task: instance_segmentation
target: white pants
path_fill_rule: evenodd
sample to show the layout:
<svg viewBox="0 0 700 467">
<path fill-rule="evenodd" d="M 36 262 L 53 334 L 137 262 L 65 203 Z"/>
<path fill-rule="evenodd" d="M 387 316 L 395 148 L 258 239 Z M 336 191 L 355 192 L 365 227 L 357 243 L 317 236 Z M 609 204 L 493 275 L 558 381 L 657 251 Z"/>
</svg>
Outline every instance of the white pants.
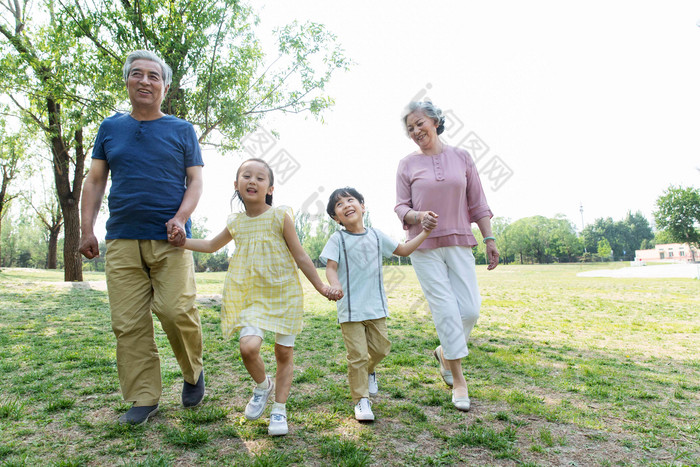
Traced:
<svg viewBox="0 0 700 467">
<path fill-rule="evenodd" d="M 481 300 L 477 282 L 474 257 L 471 248 L 460 246 L 452 246 L 432 249 L 417 250 L 410 255 L 413 266 L 429 305 L 444 354 L 445 359 L 454 360 L 462 358 L 468 355 L 467 343 L 471 332 L 479 316 Z"/>
</svg>

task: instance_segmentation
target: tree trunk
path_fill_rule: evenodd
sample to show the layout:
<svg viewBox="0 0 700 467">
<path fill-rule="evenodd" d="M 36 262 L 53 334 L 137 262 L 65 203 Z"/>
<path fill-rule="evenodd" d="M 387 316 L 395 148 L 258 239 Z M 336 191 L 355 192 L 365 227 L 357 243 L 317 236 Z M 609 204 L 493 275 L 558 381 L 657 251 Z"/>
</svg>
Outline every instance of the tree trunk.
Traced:
<svg viewBox="0 0 700 467">
<path fill-rule="evenodd" d="M 53 167 L 57 192 L 64 220 L 65 233 L 64 240 L 64 281 L 83 281 L 81 256 L 79 252 L 80 232 L 80 222 L 79 203 L 84 175 L 84 162 L 85 156 L 82 139 L 82 129 L 77 130 L 74 136 L 75 150 L 75 164 L 72 187 L 70 179 L 71 162 L 68 147 L 63 139 L 60 121 L 61 106 L 50 97 L 47 100 L 48 119 L 52 130 L 50 134 L 50 142 L 53 158 Z"/>
<path fill-rule="evenodd" d="M 70 199 L 66 207 L 62 205 L 64 220 L 64 281 L 83 281 L 82 268 L 82 260 L 79 252 L 80 230 L 80 221 L 79 204 L 74 200 Z"/>
<path fill-rule="evenodd" d="M 48 247 L 47 262 L 47 269 L 57 269 L 57 247 L 58 239 L 60 232 L 60 225 L 56 228 L 50 228 Z"/>
</svg>

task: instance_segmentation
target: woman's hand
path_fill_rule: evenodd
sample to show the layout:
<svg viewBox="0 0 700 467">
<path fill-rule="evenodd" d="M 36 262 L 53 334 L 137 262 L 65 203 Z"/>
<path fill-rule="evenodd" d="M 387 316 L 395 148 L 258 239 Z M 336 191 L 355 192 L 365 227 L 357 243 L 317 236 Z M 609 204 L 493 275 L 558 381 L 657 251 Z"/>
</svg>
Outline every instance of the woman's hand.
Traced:
<svg viewBox="0 0 700 467">
<path fill-rule="evenodd" d="M 432 231 L 433 229 L 437 227 L 437 221 L 438 215 L 431 211 L 424 211 L 420 213 L 421 220 L 421 224 L 424 230 L 428 231 Z"/>
<path fill-rule="evenodd" d="M 489 263 L 486 270 L 492 270 L 498 266 L 499 260 L 499 253 L 494 240 L 486 240 L 486 255 Z"/>
</svg>

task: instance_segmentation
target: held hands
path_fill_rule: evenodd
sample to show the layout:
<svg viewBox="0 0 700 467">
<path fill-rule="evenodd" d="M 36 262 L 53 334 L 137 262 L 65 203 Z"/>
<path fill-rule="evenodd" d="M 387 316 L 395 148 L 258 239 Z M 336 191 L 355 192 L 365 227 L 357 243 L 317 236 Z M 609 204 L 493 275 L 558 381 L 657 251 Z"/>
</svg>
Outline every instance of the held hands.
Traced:
<svg viewBox="0 0 700 467">
<path fill-rule="evenodd" d="M 170 219 L 166 224 L 168 238 L 168 242 L 173 245 L 179 247 L 184 246 L 186 239 L 186 233 L 184 227 L 179 222 L 174 219 Z"/>
<path fill-rule="evenodd" d="M 324 284 L 318 291 L 329 300 L 336 301 L 342 298 L 344 294 L 341 287 L 334 287 Z"/>
<path fill-rule="evenodd" d="M 430 232 L 437 227 L 438 223 L 437 218 L 438 220 L 438 215 L 432 211 L 423 211 L 421 214 L 421 224 L 424 231 Z"/>
</svg>

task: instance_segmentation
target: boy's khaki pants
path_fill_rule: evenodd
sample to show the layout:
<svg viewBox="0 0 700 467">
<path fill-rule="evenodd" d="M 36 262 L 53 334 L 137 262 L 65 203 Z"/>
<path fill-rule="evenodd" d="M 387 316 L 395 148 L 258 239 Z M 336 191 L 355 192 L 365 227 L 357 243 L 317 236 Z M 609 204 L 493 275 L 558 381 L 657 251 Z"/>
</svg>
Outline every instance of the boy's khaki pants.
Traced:
<svg viewBox="0 0 700 467">
<path fill-rule="evenodd" d="M 155 342 L 152 312 L 158 317 L 182 371 L 185 381 L 195 385 L 203 368 L 202 355 L 202 336 L 200 318 L 195 306 L 196 290 L 192 252 L 170 245 L 166 240 L 134 240 L 120 239 L 107 241 L 106 264 L 106 278 L 111 311 L 112 327 L 117 340 L 117 363 L 121 389 L 125 401 L 133 402 L 135 406 L 149 406 L 158 404 L 162 390 L 159 353 Z"/>
<path fill-rule="evenodd" d="M 387 331 L 386 318 L 354 322 L 345 322 L 340 324 L 347 351 L 348 369 L 348 377 L 353 403 L 357 404 L 361 398 L 369 398 L 368 383 L 368 375 L 374 372 L 377 364 L 388 355 L 391 347 Z"/>
</svg>

